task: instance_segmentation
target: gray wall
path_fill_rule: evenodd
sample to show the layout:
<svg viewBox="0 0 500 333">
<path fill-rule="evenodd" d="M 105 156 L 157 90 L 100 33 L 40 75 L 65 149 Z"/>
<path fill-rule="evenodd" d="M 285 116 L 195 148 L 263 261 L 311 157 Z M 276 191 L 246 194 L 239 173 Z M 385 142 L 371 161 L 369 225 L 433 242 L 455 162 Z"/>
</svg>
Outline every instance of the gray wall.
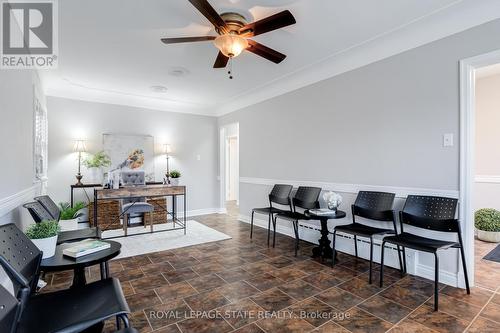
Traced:
<svg viewBox="0 0 500 333">
<path fill-rule="evenodd" d="M 49 120 L 49 175 L 48 192 L 57 202 L 69 201 L 69 186 L 76 182 L 75 175 L 77 168 L 77 154 L 72 152 L 74 140 L 80 137 L 87 140 L 87 148 L 90 154 L 102 150 L 102 133 L 109 133 L 151 135 L 155 138 L 155 171 L 157 180 L 162 181 L 166 167 L 165 155 L 161 155 L 162 144 L 169 142 L 173 150 L 170 168 L 180 169 L 182 174 L 181 183 L 188 186 L 188 211 L 218 208 L 217 163 L 217 120 L 212 117 L 148 110 L 125 106 L 88 102 L 52 97 L 47 98 Z M 83 182 L 90 182 L 87 170 L 83 169 Z M 196 160 L 199 154 L 200 160 Z"/>
<path fill-rule="evenodd" d="M 219 118 L 219 125 L 240 122 L 240 177 L 289 180 L 299 182 L 317 182 L 414 188 L 450 191 L 459 191 L 459 60 L 494 50 L 500 49 L 500 19 L 480 26 L 289 93 L 237 111 Z M 248 216 L 252 208 L 266 203 L 266 196 L 269 186 L 250 181 L 242 182 L 240 189 L 240 211 L 243 217 Z M 445 148 L 442 144 L 443 133 L 453 133 L 455 146 Z M 457 270 L 455 258 L 446 261 L 442 266 L 452 274 Z M 421 259 L 416 259 L 415 265 L 432 263 L 423 254 Z M 344 208 L 351 203 L 347 199 Z"/>
</svg>

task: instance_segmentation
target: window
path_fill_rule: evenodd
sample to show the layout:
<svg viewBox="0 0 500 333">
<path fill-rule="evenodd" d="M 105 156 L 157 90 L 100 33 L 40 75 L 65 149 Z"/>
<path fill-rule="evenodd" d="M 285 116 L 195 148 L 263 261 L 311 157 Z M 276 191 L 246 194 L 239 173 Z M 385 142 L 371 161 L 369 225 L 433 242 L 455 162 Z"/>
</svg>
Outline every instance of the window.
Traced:
<svg viewBox="0 0 500 333">
<path fill-rule="evenodd" d="M 47 177 L 48 143 L 48 129 L 47 112 L 40 102 L 38 98 L 36 92 L 34 95 L 34 168 L 35 182 L 45 181 Z"/>
</svg>

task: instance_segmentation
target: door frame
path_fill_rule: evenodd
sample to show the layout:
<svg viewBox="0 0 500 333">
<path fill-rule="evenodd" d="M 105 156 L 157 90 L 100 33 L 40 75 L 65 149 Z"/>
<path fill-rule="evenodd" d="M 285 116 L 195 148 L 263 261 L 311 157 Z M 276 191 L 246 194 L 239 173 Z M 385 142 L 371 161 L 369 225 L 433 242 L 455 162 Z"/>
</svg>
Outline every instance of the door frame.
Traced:
<svg viewBox="0 0 500 333">
<path fill-rule="evenodd" d="M 228 132 L 228 127 L 236 125 L 237 135 L 231 135 L 231 137 L 237 136 L 237 155 L 236 153 L 237 164 L 236 181 L 235 188 L 237 203 L 239 206 L 239 176 L 240 146 L 240 142 L 239 123 L 237 122 L 235 123 L 231 123 L 220 126 L 219 131 L 219 198 L 219 208 L 221 212 L 226 213 L 225 201 L 226 203 L 226 161 L 227 157 L 228 142 L 226 133 Z"/>
<path fill-rule="evenodd" d="M 474 275 L 475 271 L 474 262 L 474 235 L 475 237 L 473 202 L 473 193 L 475 174 L 475 167 L 474 163 L 475 159 L 475 93 L 475 71 L 483 67 L 500 63 L 500 50 L 496 50 L 488 53 L 461 60 L 460 63 L 460 175 L 459 198 L 460 202 L 459 217 L 463 221 L 464 227 L 462 231 L 464 238 L 465 255 L 467 263 L 469 280 L 472 287 L 474 285 Z M 462 266 L 458 265 L 459 268 L 458 285 L 464 287 L 464 282 Z"/>
</svg>

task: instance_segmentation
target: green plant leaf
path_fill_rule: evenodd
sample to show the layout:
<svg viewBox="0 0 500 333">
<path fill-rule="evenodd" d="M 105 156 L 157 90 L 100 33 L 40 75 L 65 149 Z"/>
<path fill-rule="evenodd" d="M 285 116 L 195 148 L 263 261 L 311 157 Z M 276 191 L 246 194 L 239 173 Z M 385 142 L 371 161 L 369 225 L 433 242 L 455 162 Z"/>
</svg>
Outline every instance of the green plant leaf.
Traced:
<svg viewBox="0 0 500 333">
<path fill-rule="evenodd" d="M 29 239 L 38 239 L 49 238 L 58 235 L 59 231 L 60 231 L 60 227 L 57 221 L 51 220 L 47 220 L 39 223 L 36 223 L 28 227 L 25 233 Z"/>
<path fill-rule="evenodd" d="M 483 231 L 500 232 L 500 211 L 490 208 L 484 208 L 476 211 L 475 214 L 475 227 L 478 229 Z"/>
</svg>

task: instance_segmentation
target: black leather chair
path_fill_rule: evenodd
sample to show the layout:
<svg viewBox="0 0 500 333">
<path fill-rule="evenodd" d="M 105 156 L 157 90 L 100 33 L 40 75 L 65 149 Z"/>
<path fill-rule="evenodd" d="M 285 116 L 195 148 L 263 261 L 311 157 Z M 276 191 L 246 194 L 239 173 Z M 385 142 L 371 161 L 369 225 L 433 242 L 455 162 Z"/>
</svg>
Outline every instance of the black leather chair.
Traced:
<svg viewBox="0 0 500 333">
<path fill-rule="evenodd" d="M 91 227 L 82 229 L 66 231 L 60 231 L 57 242 L 60 244 L 66 242 L 77 241 L 89 238 L 101 238 L 101 230 L 97 227 Z M 22 206 L 27 209 L 33 218 L 36 223 L 46 220 L 55 220 L 60 221 L 53 216 L 58 216 L 61 214 L 56 214 L 54 210 L 53 215 L 38 201 L 27 203 Z"/>
<path fill-rule="evenodd" d="M 102 321 L 116 317 L 118 327 L 122 321 L 125 327 L 130 327 L 127 315 L 130 311 L 123 294 L 120 283 L 117 279 L 111 278 L 91 283 L 81 288 L 74 288 L 45 294 L 33 295 L 37 283 L 42 253 L 14 224 L 0 225 L 0 244 L 2 244 L 2 252 L 0 256 L 0 264 L 12 281 L 14 288 L 14 296 L 5 287 L 0 284 L 0 332 L 19 333 L 48 332 L 72 333 L 80 332 L 91 327 L 102 325 Z"/>
<path fill-rule="evenodd" d="M 435 258 L 435 279 L 434 302 L 434 311 L 438 310 L 439 258 L 437 254 L 438 250 L 445 250 L 451 248 L 458 248 L 460 252 L 463 268 L 467 293 L 470 294 L 469 283 L 459 220 L 455 218 L 458 199 L 441 197 L 409 195 L 400 214 L 401 233 L 397 235 L 385 237 L 382 246 L 380 281 L 380 286 L 383 287 L 384 247 L 385 243 L 389 243 L 405 247 L 424 252 L 433 253 Z M 441 232 L 457 234 L 457 241 L 446 241 L 420 236 L 404 231 L 404 225 L 408 225 L 412 227 Z"/>
<path fill-rule="evenodd" d="M 269 196 L 269 207 L 260 208 L 256 208 L 252 209 L 251 220 L 251 227 L 250 238 L 254 237 L 253 236 L 254 214 L 256 213 L 266 215 L 268 216 L 268 236 L 267 241 L 268 247 L 270 240 L 270 226 L 272 221 L 274 230 L 273 235 L 273 248 L 275 245 L 276 228 L 276 224 L 274 216 L 279 213 L 288 211 L 283 209 L 273 207 L 273 203 L 285 206 L 285 205 L 289 206 L 289 211 L 292 211 L 292 206 L 290 196 L 293 186 L 291 185 L 279 184 L 275 184 Z"/>
<path fill-rule="evenodd" d="M 293 227 L 295 236 L 295 256 L 297 256 L 299 245 L 299 236 L 298 229 L 299 225 L 298 220 L 311 220 L 311 218 L 306 215 L 302 212 L 298 212 L 297 209 L 298 208 L 305 210 L 319 208 L 319 203 L 318 199 L 321 192 L 321 188 L 313 187 L 302 187 L 302 186 L 297 189 L 297 191 L 293 197 L 292 200 L 293 211 L 287 212 L 278 213 L 275 218 L 276 222 L 278 218 L 292 222 Z"/>
<path fill-rule="evenodd" d="M 372 283 L 373 244 L 373 236 L 391 234 L 397 234 L 395 211 L 393 211 L 394 193 L 364 191 L 360 191 L 357 196 L 355 202 L 351 207 L 353 223 L 352 224 L 336 226 L 333 232 L 333 258 L 335 258 L 335 247 L 336 233 L 340 232 L 352 235 L 354 236 L 354 242 L 355 256 L 358 257 L 357 240 L 357 236 L 370 238 L 370 258 L 369 283 Z M 356 217 L 364 218 L 380 222 L 384 226 L 380 228 L 369 226 L 356 221 Z M 403 266 L 401 258 L 401 254 L 398 246 L 398 254 L 401 271 L 403 272 Z M 392 222 L 392 229 L 387 228 L 387 222 Z M 335 260 L 332 260 L 333 267 Z"/>
</svg>

